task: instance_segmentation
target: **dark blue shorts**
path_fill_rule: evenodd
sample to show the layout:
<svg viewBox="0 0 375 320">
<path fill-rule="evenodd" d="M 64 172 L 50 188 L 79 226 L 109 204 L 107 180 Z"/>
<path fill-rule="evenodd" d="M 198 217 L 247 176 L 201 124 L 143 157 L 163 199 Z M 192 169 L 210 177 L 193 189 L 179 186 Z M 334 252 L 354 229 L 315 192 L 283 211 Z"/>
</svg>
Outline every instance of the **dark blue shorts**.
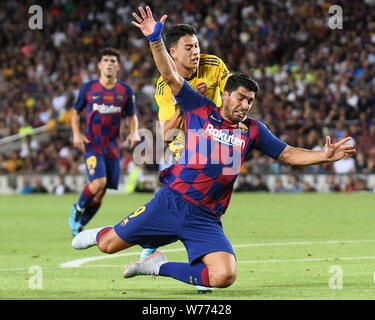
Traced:
<svg viewBox="0 0 375 320">
<path fill-rule="evenodd" d="M 209 213 L 202 210 L 179 196 L 169 189 L 162 187 L 151 201 L 140 207 L 114 226 L 115 233 L 123 240 L 129 243 L 139 245 L 145 248 L 157 248 L 180 240 L 184 245 L 188 254 L 189 262 L 192 263 L 196 260 L 209 253 L 220 251 L 229 252 L 235 256 L 232 246 L 223 231 L 222 223 L 219 218 Z"/>
<path fill-rule="evenodd" d="M 98 178 L 107 177 L 107 188 L 113 189 L 117 189 L 118 187 L 120 176 L 120 164 L 119 159 L 111 159 L 103 156 L 98 153 L 86 152 L 84 157 L 86 168 L 87 175 L 90 182 Z"/>
</svg>

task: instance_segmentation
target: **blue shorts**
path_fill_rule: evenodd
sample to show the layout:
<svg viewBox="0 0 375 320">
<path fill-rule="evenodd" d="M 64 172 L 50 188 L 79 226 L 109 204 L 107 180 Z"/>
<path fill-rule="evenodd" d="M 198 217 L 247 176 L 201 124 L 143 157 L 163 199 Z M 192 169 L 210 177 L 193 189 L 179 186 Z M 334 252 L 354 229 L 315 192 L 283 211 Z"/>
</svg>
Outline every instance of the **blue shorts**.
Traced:
<svg viewBox="0 0 375 320">
<path fill-rule="evenodd" d="M 105 157 L 97 153 L 86 152 L 84 157 L 86 168 L 87 175 L 90 182 L 98 178 L 107 177 L 107 188 L 113 189 L 117 189 L 118 187 L 120 176 L 120 163 L 119 159 L 113 159 Z"/>
<path fill-rule="evenodd" d="M 219 251 L 229 252 L 235 256 L 232 246 L 223 231 L 222 223 L 219 218 L 209 213 L 202 210 L 179 196 L 169 189 L 162 187 L 151 201 L 137 209 L 120 222 L 114 226 L 115 233 L 123 240 L 129 243 L 139 245 L 145 248 L 157 248 L 180 240 L 184 245 L 188 253 L 189 263 L 192 263 L 206 254 Z"/>
</svg>

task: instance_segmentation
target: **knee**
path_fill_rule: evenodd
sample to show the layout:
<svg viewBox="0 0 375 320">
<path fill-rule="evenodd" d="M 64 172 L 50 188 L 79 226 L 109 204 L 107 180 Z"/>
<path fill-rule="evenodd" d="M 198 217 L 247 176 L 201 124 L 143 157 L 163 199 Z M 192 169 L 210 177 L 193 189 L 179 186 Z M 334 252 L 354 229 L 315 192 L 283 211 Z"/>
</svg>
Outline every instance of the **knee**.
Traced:
<svg viewBox="0 0 375 320">
<path fill-rule="evenodd" d="M 102 236 L 104 237 L 101 237 L 97 244 L 98 247 L 101 252 L 106 253 L 111 254 L 116 252 L 113 247 L 111 239 L 108 237 Z"/>
<path fill-rule="evenodd" d="M 95 194 L 102 193 L 106 190 L 107 183 L 107 179 L 105 178 L 101 178 L 99 179 L 95 179 L 95 180 L 91 182 L 90 187 L 91 191 Z"/>
<path fill-rule="evenodd" d="M 234 283 L 237 277 L 236 270 L 232 268 L 227 268 L 229 269 L 222 269 L 217 271 L 211 275 L 210 273 L 209 281 L 211 286 L 215 287 L 224 288 L 228 287 Z"/>
</svg>

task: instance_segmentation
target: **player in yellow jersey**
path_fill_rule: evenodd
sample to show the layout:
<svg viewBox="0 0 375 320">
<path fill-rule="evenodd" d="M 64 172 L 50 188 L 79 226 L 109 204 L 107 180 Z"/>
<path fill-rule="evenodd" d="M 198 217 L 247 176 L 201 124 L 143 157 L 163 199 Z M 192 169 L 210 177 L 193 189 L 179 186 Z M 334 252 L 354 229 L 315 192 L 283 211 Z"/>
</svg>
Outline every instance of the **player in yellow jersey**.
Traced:
<svg viewBox="0 0 375 320">
<path fill-rule="evenodd" d="M 184 24 L 178 24 L 171 27 L 166 34 L 166 44 L 172 57 L 175 61 L 178 73 L 186 79 L 193 88 L 213 101 L 216 105 L 221 106 L 221 96 L 220 92 L 223 92 L 226 81 L 230 74 L 224 62 L 216 56 L 207 54 L 201 54 L 196 29 L 190 25 Z M 170 88 L 166 84 L 161 76 L 157 83 L 155 98 L 159 108 L 159 119 L 162 129 L 164 141 L 170 141 L 174 134 L 169 130 L 176 129 L 181 129 L 180 133 L 173 139 L 169 146 L 177 161 L 180 155 L 180 151 L 184 148 L 185 139 L 184 132 L 184 119 L 182 111 L 176 104 Z"/>
<path fill-rule="evenodd" d="M 221 92 L 223 92 L 227 80 L 230 74 L 224 62 L 216 56 L 207 54 L 201 54 L 196 28 L 186 24 L 178 24 L 171 27 L 166 34 L 166 44 L 169 50 L 171 56 L 175 62 L 178 73 L 187 80 L 193 88 L 213 101 L 217 106 L 221 106 Z M 172 141 L 169 145 L 170 150 L 172 151 L 175 159 L 178 160 L 185 144 L 184 123 L 184 114 L 175 101 L 171 90 L 161 76 L 157 83 L 155 95 L 155 99 L 159 107 L 159 119 L 161 126 L 164 141 L 168 142 Z M 157 250 L 155 248 L 144 248 L 139 259 L 144 260 Z M 198 286 L 196 287 L 199 292 L 213 291 L 212 288 Z M 179 129 L 177 136 L 175 129 Z"/>
</svg>

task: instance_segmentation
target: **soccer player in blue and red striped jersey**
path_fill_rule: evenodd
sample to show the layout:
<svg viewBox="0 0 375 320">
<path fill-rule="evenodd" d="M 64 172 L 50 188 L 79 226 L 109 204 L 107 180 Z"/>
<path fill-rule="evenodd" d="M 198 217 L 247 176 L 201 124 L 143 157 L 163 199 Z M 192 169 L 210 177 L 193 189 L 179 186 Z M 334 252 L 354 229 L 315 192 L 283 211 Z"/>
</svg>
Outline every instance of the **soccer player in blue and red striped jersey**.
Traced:
<svg viewBox="0 0 375 320">
<path fill-rule="evenodd" d="M 90 182 L 85 186 L 78 201 L 72 207 L 69 219 L 69 225 L 74 236 L 87 224 L 99 209 L 107 188 L 117 189 L 120 176 L 120 131 L 122 118 L 128 117 L 130 130 L 126 143 L 132 148 L 137 137 L 137 130 L 138 122 L 135 110 L 135 98 L 133 90 L 129 85 L 117 79 L 117 74 L 120 68 L 120 55 L 118 51 L 112 48 L 105 48 L 100 51 L 98 57 L 99 79 L 83 84 L 79 92 L 78 98 L 74 106 L 71 122 L 73 134 L 73 144 L 84 153 L 87 174 Z M 80 120 L 79 113 L 85 108 L 86 122 L 84 135 L 80 131 Z"/>
<path fill-rule="evenodd" d="M 156 23 L 152 16 L 151 10 L 147 5 L 146 10 L 139 8 L 141 16 L 135 13 L 133 15 L 137 22 L 133 22 L 148 39 L 156 65 L 163 78 L 167 83 L 184 113 L 186 139 L 184 152 L 179 160 L 159 175 L 163 186 L 151 201 L 140 207 L 114 226 L 87 230 L 77 235 L 72 242 L 73 249 L 83 249 L 96 245 L 102 252 L 111 253 L 126 249 L 136 244 L 145 247 L 159 247 L 180 240 L 184 245 L 187 251 L 189 263 L 169 262 L 163 254 L 158 251 L 145 260 L 134 263 L 124 269 L 123 277 L 128 278 L 140 275 L 157 275 L 171 277 L 189 284 L 216 287 L 228 287 L 236 280 L 236 258 L 232 247 L 223 230 L 220 218 L 227 208 L 240 167 L 247 154 L 254 148 L 273 158 L 292 165 L 309 165 L 335 161 L 354 154 L 355 150 L 354 145 L 346 145 L 350 137 L 333 144 L 327 136 L 324 151 L 315 151 L 293 147 L 276 138 L 261 122 L 245 117 L 255 99 L 258 89 L 257 83 L 248 76 L 241 74 L 231 75 L 227 80 L 222 98 L 222 105 L 219 109 L 214 103 L 196 91 L 178 74 L 173 59 L 169 56 L 161 37 L 165 15 Z"/>
</svg>

